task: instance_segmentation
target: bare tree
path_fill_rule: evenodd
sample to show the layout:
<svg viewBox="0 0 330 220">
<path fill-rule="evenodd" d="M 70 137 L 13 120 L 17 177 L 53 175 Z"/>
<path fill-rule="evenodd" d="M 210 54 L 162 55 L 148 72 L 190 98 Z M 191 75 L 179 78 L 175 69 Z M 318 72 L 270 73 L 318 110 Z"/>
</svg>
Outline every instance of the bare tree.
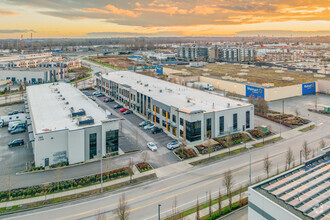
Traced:
<svg viewBox="0 0 330 220">
<path fill-rule="evenodd" d="M 133 171 L 134 163 L 133 158 L 129 158 L 128 165 L 128 170 L 130 178 L 130 183 L 132 183 L 132 177 L 134 173 Z"/>
<path fill-rule="evenodd" d="M 299 112 L 298 108 L 296 108 L 295 111 L 296 116 L 298 117 L 300 114 L 300 110 Z"/>
<path fill-rule="evenodd" d="M 312 158 L 316 157 L 315 156 L 315 149 L 312 149 Z"/>
<path fill-rule="evenodd" d="M 326 143 L 324 139 L 323 139 L 319 142 L 320 148 L 321 149 L 323 148 L 326 147 Z"/>
<path fill-rule="evenodd" d="M 142 162 L 144 162 L 144 163 L 148 160 L 149 156 L 148 152 L 147 151 L 143 151 L 145 152 L 142 152 L 141 157 Z"/>
<path fill-rule="evenodd" d="M 125 199 L 125 194 L 122 194 L 120 198 L 119 199 L 118 206 L 116 210 L 117 214 L 119 220 L 128 220 L 129 214 L 128 210 L 129 208 Z"/>
<path fill-rule="evenodd" d="M 226 139 L 226 144 L 229 151 L 229 155 L 231 152 L 232 140 L 231 135 L 227 135 L 225 139 Z"/>
<path fill-rule="evenodd" d="M 270 160 L 268 154 L 267 154 L 264 159 L 263 161 L 264 163 L 264 167 L 263 167 L 266 173 L 268 179 L 269 176 L 269 173 L 271 168 L 271 164 L 272 165 Z"/>
<path fill-rule="evenodd" d="M 259 133 L 263 140 L 263 145 L 265 142 L 264 143 L 265 134 L 266 134 L 262 128 L 260 126 L 258 129 Z"/>
<path fill-rule="evenodd" d="M 307 161 L 309 156 L 311 152 L 310 147 L 309 149 L 307 141 L 304 141 L 302 148 L 303 147 L 302 153 L 303 152 L 304 157 L 305 161 Z"/>
<path fill-rule="evenodd" d="M 196 209 L 196 220 L 200 220 L 200 216 L 199 211 L 200 207 L 199 206 L 199 201 L 197 196 Z"/>
<path fill-rule="evenodd" d="M 231 211 L 232 205 L 232 195 L 231 197 L 232 193 L 231 194 L 234 183 L 232 174 L 231 170 L 227 170 L 224 174 L 224 176 L 223 185 L 225 186 L 228 200 L 229 202 L 229 207 Z"/>
<path fill-rule="evenodd" d="M 174 199 L 173 209 L 174 213 L 173 211 L 173 220 L 176 220 L 178 216 L 177 215 L 177 200 L 176 195 Z"/>
<path fill-rule="evenodd" d="M 277 163 L 277 167 L 276 174 L 279 174 L 279 167 Z"/>
<path fill-rule="evenodd" d="M 96 219 L 97 220 L 102 220 L 106 219 L 105 213 L 103 212 L 101 212 L 100 208 L 97 212 L 96 217 L 95 215 Z"/>
<path fill-rule="evenodd" d="M 242 186 L 240 186 L 239 191 L 239 201 L 238 202 L 239 206 L 242 206 L 243 204 L 243 190 Z"/>
<path fill-rule="evenodd" d="M 289 148 L 286 154 L 286 163 L 287 169 L 290 169 L 291 163 L 292 163 L 294 158 L 293 157 L 293 153 L 291 149 L 292 148 Z"/>
<path fill-rule="evenodd" d="M 212 151 L 213 153 L 213 148 L 211 143 L 211 139 L 209 137 L 206 142 L 207 151 L 209 156 L 209 161 L 211 157 L 210 158 Z"/>
<path fill-rule="evenodd" d="M 209 216 L 213 215 L 212 214 L 212 204 L 211 191 L 209 191 Z"/>
<path fill-rule="evenodd" d="M 219 189 L 218 198 L 218 211 L 221 216 L 222 206 L 222 198 L 221 189 Z"/>
</svg>

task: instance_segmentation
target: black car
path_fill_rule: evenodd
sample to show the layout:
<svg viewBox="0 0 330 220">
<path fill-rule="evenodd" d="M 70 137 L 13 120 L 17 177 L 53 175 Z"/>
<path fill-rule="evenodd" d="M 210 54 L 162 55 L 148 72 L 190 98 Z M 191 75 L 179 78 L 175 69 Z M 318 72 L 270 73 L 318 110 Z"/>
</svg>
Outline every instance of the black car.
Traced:
<svg viewBox="0 0 330 220">
<path fill-rule="evenodd" d="M 12 147 L 24 145 L 24 140 L 22 139 L 17 139 L 15 140 L 11 141 L 13 142 L 8 143 L 8 147 Z"/>
<path fill-rule="evenodd" d="M 154 134 L 163 132 L 163 129 L 162 128 L 154 127 L 151 129 L 151 133 Z"/>
<path fill-rule="evenodd" d="M 115 106 L 114 104 L 114 109 L 118 109 L 123 108 L 123 106 L 118 104 L 116 104 Z"/>
<path fill-rule="evenodd" d="M 95 101 L 97 100 L 93 97 L 88 97 L 92 100 Z"/>
</svg>

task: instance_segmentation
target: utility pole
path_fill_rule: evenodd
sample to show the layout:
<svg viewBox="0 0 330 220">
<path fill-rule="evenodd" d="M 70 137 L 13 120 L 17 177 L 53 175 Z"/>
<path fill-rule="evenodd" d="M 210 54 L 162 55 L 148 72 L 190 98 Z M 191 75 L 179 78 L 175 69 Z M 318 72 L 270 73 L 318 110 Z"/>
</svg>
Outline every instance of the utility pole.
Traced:
<svg viewBox="0 0 330 220">
<path fill-rule="evenodd" d="M 102 152 L 102 145 L 101 148 L 101 157 L 100 161 L 101 171 L 101 193 L 103 193 L 103 170 L 102 167 L 103 169 L 102 163 L 103 159 L 102 161 L 103 157 Z"/>
<path fill-rule="evenodd" d="M 158 220 L 160 220 L 160 210 L 161 204 L 158 204 Z"/>
</svg>

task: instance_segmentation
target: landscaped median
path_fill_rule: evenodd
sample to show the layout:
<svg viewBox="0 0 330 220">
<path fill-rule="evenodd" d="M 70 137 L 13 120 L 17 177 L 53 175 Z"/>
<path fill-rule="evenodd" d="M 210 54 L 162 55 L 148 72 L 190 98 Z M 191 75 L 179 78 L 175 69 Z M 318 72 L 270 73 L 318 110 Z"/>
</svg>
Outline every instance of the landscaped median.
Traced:
<svg viewBox="0 0 330 220">
<path fill-rule="evenodd" d="M 73 180 L 57 182 L 44 185 L 40 185 L 29 187 L 5 191 L 6 192 L 0 192 L 0 214 L 6 213 L 29 208 L 34 208 L 48 204 L 52 204 L 88 196 L 99 194 L 101 186 L 101 174 L 85 177 Z M 138 173 L 134 175 L 132 181 L 130 181 L 128 167 L 122 168 L 103 173 L 103 191 L 111 191 L 131 184 L 135 184 L 158 177 L 153 170 L 142 173 Z"/>
</svg>

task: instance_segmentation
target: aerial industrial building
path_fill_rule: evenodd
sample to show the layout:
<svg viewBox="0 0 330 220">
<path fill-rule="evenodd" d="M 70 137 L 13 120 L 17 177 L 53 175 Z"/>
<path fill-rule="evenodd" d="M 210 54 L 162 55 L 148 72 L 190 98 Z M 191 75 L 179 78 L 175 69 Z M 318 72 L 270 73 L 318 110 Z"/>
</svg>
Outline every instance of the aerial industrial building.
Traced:
<svg viewBox="0 0 330 220">
<path fill-rule="evenodd" d="M 68 77 L 68 70 L 81 67 L 81 61 L 72 59 L 64 58 L 60 56 L 55 56 L 51 53 L 44 53 L 28 54 L 18 55 L 12 56 L 0 57 L 0 70 L 1 68 L 0 80 L 10 80 L 14 83 L 24 83 L 33 84 L 38 83 L 51 82 L 66 78 Z"/>
<path fill-rule="evenodd" d="M 296 220 L 301 219 L 317 219 L 324 220 L 330 218 L 330 184 L 329 179 L 330 163 L 330 152 L 310 160 L 303 165 L 288 171 L 250 187 L 248 191 L 249 195 L 248 213 L 249 219 L 257 220 L 262 219 L 274 220 L 277 219 Z"/>
<path fill-rule="evenodd" d="M 177 138 L 181 138 L 189 143 L 203 141 L 210 137 L 217 137 L 254 128 L 254 106 L 249 104 L 199 90 L 190 88 L 172 83 L 152 77 L 128 71 L 119 71 L 100 75 L 97 79 L 97 84 L 102 92 L 108 96 L 112 97 L 117 101 L 132 110 L 143 118 L 153 121 L 156 125 L 161 126 L 170 134 Z"/>
<path fill-rule="evenodd" d="M 29 114 L 28 127 L 29 136 L 33 149 L 35 166 L 47 166 L 62 162 L 66 162 L 72 164 L 102 156 L 118 151 L 118 137 L 119 119 L 111 115 L 109 115 L 94 102 L 88 98 L 80 91 L 69 84 L 63 83 L 54 83 L 50 84 L 35 85 L 27 87 L 26 109 Z"/>
</svg>

